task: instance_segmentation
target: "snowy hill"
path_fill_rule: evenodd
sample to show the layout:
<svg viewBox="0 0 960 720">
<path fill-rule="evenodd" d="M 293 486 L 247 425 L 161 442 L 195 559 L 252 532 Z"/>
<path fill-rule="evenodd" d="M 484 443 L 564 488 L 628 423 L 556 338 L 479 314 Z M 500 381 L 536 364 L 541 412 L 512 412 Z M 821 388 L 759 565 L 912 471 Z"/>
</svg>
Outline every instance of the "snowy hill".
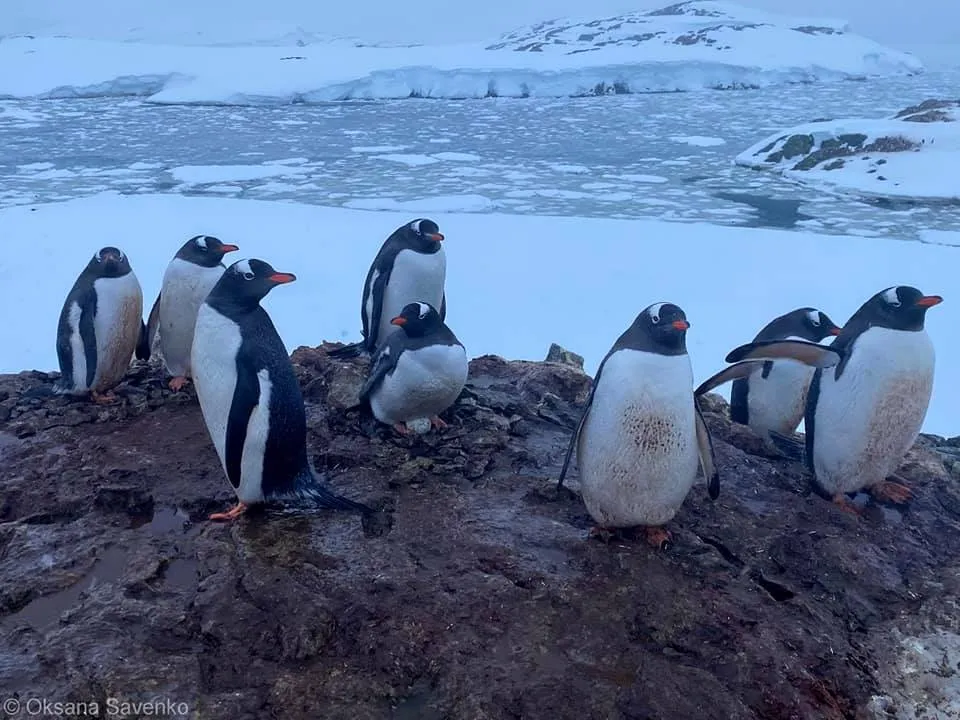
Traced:
<svg viewBox="0 0 960 720">
<path fill-rule="evenodd" d="M 931 202 L 960 202 L 960 175 L 955 170 L 960 161 L 960 101 L 929 100 L 903 110 L 888 118 L 874 119 L 854 118 L 818 121 L 790 128 L 763 139 L 737 156 L 736 164 L 762 170 L 771 170 L 797 181 L 817 186 L 829 191 L 848 193 L 862 197 Z"/>
<path fill-rule="evenodd" d="M 245 45 L 170 45 L 40 36 L 5 37 L 0 44 L 0 97 L 142 96 L 164 103 L 282 103 L 384 98 L 570 97 L 602 94 L 767 86 L 772 84 L 838 80 L 922 72 L 923 66 L 917 58 L 847 32 L 843 22 L 774 16 L 731 4 L 696 0 L 645 13 L 585 22 L 553 21 L 510 33 L 496 43 L 424 46 L 370 46 L 347 40 L 330 40 L 302 28 L 282 36 L 283 45 L 264 44 L 263 36 Z"/>
</svg>

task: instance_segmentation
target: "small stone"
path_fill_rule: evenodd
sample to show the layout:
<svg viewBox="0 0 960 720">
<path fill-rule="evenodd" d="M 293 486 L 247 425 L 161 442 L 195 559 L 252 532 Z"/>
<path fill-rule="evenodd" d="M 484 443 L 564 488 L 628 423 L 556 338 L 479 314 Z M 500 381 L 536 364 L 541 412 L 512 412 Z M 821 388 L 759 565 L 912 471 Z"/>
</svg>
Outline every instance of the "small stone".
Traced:
<svg viewBox="0 0 960 720">
<path fill-rule="evenodd" d="M 582 369 L 584 366 L 584 358 L 580 355 L 566 349 L 556 343 L 552 343 L 550 347 L 545 361 L 569 365 Z"/>
</svg>

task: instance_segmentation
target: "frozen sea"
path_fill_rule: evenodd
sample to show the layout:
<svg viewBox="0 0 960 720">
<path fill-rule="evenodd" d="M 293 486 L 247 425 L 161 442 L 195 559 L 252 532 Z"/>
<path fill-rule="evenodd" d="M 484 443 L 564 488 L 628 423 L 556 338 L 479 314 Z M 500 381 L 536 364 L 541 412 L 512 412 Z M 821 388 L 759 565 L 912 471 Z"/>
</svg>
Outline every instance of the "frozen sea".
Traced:
<svg viewBox="0 0 960 720">
<path fill-rule="evenodd" d="M 876 203 L 836 196 L 733 164 L 734 155 L 771 132 L 813 119 L 841 117 L 882 117 L 931 97 L 953 97 L 960 82 L 960 68 L 910 77 L 775 87 L 753 90 L 645 94 L 576 99 L 403 100 L 272 106 L 158 105 L 133 98 L 0 101 L 0 207 L 65 200 L 111 190 L 126 194 L 159 193 L 288 201 L 359 209 L 434 212 L 492 212 L 588 217 L 659 219 L 919 240 L 921 230 L 956 230 L 960 225 L 960 206 Z"/>
</svg>

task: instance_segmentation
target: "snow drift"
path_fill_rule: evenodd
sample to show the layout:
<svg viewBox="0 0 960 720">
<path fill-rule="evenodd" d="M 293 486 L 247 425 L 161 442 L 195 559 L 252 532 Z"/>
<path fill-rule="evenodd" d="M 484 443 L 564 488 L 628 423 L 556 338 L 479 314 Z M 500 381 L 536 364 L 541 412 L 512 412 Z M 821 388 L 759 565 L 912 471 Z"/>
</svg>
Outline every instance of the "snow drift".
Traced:
<svg viewBox="0 0 960 720">
<path fill-rule="evenodd" d="M 735 160 L 737 164 L 757 169 L 775 171 L 787 178 L 817 186 L 825 190 L 847 193 L 862 197 L 929 202 L 960 202 L 960 175 L 955 170 L 960 160 L 960 101 L 927 100 L 915 106 L 909 107 L 888 118 L 874 119 L 855 118 L 819 121 L 793 127 L 765 138 L 738 155 Z"/>
<path fill-rule="evenodd" d="M 841 21 L 770 15 L 732 4 L 696 0 L 648 12 L 584 22 L 555 20 L 512 32 L 493 43 L 402 47 L 370 46 L 343 39 L 314 42 L 318 36 L 305 31 L 282 46 L 259 43 L 242 46 L 191 46 L 117 42 L 78 38 L 21 36 L 4 38 L 0 46 L 0 98 L 49 97 L 142 96 L 159 103 L 257 104 L 395 98 L 559 97 L 719 88 L 759 87 L 773 84 L 839 80 L 921 72 L 924 66 L 914 57 L 849 32 Z"/>
</svg>

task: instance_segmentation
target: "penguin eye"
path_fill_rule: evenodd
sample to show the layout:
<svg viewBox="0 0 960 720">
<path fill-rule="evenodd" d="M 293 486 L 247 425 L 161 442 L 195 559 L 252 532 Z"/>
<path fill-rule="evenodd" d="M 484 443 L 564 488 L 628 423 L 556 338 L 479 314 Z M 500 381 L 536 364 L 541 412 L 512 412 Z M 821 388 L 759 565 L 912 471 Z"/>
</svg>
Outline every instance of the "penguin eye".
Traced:
<svg viewBox="0 0 960 720">
<path fill-rule="evenodd" d="M 655 314 L 651 314 L 650 319 L 651 317 L 651 322 L 654 324 L 658 324 L 660 320 L 660 319 L 659 315 Z"/>
<path fill-rule="evenodd" d="M 244 272 L 242 277 L 246 280 L 251 280 L 255 277 L 254 273 L 250 272 Z"/>
</svg>

